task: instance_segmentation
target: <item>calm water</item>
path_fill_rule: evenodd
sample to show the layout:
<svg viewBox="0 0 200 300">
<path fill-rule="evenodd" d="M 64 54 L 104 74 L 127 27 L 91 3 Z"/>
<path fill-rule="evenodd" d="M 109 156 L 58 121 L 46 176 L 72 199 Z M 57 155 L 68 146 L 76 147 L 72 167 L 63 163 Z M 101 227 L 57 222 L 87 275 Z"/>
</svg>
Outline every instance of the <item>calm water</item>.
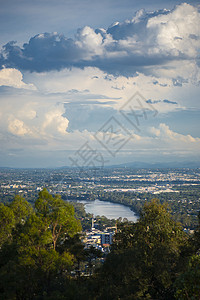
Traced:
<svg viewBox="0 0 200 300">
<path fill-rule="evenodd" d="M 103 215 L 110 219 L 118 219 L 119 217 L 126 218 L 130 221 L 136 222 L 138 217 L 137 216 L 133 211 L 131 211 L 129 207 L 123 205 L 110 202 L 97 200 L 89 202 L 90 201 L 85 201 L 83 200 L 78 202 L 85 204 L 85 209 L 87 213 L 91 213 L 95 215 L 94 216 L 100 215 L 101 216 Z"/>
</svg>

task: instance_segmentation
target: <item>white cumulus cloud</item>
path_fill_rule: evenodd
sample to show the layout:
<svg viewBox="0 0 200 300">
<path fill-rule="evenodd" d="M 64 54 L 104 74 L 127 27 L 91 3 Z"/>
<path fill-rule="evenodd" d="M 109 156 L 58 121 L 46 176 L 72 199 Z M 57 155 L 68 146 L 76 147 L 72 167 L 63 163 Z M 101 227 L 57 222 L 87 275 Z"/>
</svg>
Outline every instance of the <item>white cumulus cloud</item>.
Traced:
<svg viewBox="0 0 200 300">
<path fill-rule="evenodd" d="M 10 117 L 8 123 L 8 131 L 14 135 L 21 136 L 23 136 L 29 132 L 29 130 L 22 120 L 17 119 L 13 117 Z"/>
<path fill-rule="evenodd" d="M 151 133 L 152 133 L 157 137 L 162 139 L 169 140 L 179 143 L 179 142 L 188 143 L 200 143 L 200 138 L 195 138 L 190 135 L 186 135 L 180 134 L 171 130 L 167 124 L 161 123 L 158 128 L 153 127 L 150 129 Z"/>
<path fill-rule="evenodd" d="M 185 55 L 195 59 L 198 54 L 198 51 L 200 47 L 200 15 L 198 9 L 186 3 L 182 3 L 184 4 L 179 5 L 171 12 L 165 15 L 158 15 L 154 17 L 149 19 L 147 23 L 147 27 L 148 31 L 153 33 L 152 38 L 154 35 L 155 43 L 155 47 L 148 47 L 152 53 L 153 51 L 174 56 Z"/>
<path fill-rule="evenodd" d="M 34 90 L 35 88 L 33 84 L 27 84 L 23 82 L 23 77 L 22 73 L 18 70 L 14 68 L 5 68 L 1 70 L 0 71 L 0 86 L 9 86 L 17 88 L 30 89 Z"/>
<path fill-rule="evenodd" d="M 55 132 L 59 133 L 63 135 L 67 134 L 67 132 L 66 132 L 69 122 L 66 118 L 61 115 L 65 112 L 63 105 L 58 106 L 60 107 L 55 107 L 47 112 L 46 112 L 44 116 L 44 120 L 42 124 L 42 127 L 43 131 L 48 131 L 51 135 L 54 134 L 55 134 Z"/>
</svg>

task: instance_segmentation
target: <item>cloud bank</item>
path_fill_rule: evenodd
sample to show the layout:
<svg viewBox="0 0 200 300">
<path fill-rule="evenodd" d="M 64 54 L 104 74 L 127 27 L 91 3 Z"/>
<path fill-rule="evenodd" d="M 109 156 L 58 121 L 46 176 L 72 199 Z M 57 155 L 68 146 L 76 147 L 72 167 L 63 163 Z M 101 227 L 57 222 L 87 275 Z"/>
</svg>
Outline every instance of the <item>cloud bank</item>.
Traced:
<svg viewBox="0 0 200 300">
<path fill-rule="evenodd" d="M 83 68 L 87 66 L 96 67 L 109 73 L 127 75 L 134 74 L 134 71 L 139 69 L 143 70 L 149 66 L 169 63 L 170 61 L 194 60 L 199 62 L 200 36 L 200 14 L 197 7 L 184 3 L 177 6 L 171 11 L 165 9 L 150 13 L 143 10 L 138 11 L 133 18 L 122 23 L 117 22 L 111 26 L 107 30 L 101 28 L 95 30 L 88 26 L 78 30 L 74 38 L 68 38 L 55 32 L 39 34 L 33 37 L 21 47 L 12 41 L 3 46 L 0 59 L 0 65 L 9 68 L 16 68 L 20 70 L 26 70 L 40 72 L 74 67 Z"/>
<path fill-rule="evenodd" d="M 3 46 L 0 56 L 0 139 L 1 143 L 0 158 L 1 165 L 16 166 L 38 166 L 63 165 L 70 164 L 69 155 L 74 154 L 86 141 L 95 149 L 102 151 L 108 161 L 112 158 L 93 136 L 99 131 L 100 138 L 105 134 L 99 129 L 112 117 L 125 127 L 131 134 L 131 138 L 118 153 L 120 161 L 146 160 L 150 159 L 161 160 L 167 158 L 199 160 L 200 141 L 198 128 L 200 105 L 199 99 L 200 77 L 199 67 L 200 33 L 200 14 L 197 7 L 184 3 L 171 10 L 165 9 L 148 13 L 143 9 L 138 11 L 133 18 L 120 23 L 116 22 L 106 29 L 100 28 L 95 30 L 89 26 L 78 29 L 73 39 L 57 33 L 47 33 L 37 34 L 22 46 L 12 41 Z M 154 118 L 149 115 L 146 119 L 142 117 L 142 111 L 137 111 L 141 125 L 139 131 L 119 113 L 121 108 L 138 90 L 144 98 L 144 105 L 153 105 L 159 114 Z M 116 139 L 127 139 L 126 135 L 116 135 Z M 134 116 L 131 110 L 129 115 Z"/>
</svg>

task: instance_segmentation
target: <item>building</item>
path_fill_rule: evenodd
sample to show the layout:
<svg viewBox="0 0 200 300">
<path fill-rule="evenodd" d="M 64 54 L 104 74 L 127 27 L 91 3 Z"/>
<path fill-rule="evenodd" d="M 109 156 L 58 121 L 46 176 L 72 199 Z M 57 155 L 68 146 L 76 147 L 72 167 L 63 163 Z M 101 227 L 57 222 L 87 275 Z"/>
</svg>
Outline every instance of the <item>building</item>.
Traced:
<svg viewBox="0 0 200 300">
<path fill-rule="evenodd" d="M 101 245 L 106 245 L 104 244 L 110 245 L 112 244 L 112 240 L 114 233 L 115 232 L 103 232 L 105 233 L 101 233 Z"/>
</svg>

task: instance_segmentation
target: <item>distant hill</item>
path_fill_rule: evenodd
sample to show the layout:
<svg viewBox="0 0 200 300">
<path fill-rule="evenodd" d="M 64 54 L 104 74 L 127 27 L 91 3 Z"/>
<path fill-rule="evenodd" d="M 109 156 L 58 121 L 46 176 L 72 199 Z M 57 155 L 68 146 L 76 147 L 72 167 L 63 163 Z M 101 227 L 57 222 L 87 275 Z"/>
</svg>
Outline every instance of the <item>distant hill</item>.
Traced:
<svg viewBox="0 0 200 300">
<path fill-rule="evenodd" d="M 131 168 L 140 169 L 145 168 L 143 169 L 154 168 L 162 169 L 169 168 L 188 168 L 193 169 L 200 168 L 200 162 L 196 161 L 198 162 L 158 162 L 154 163 L 140 162 L 131 162 L 119 164 L 116 164 L 104 166 L 104 168 Z M 0 165 L 0 169 L 5 169 L 10 170 L 15 169 L 34 169 L 39 169 L 46 170 L 51 169 L 51 170 L 55 169 L 59 170 L 64 169 L 80 169 L 76 167 L 67 166 L 55 167 L 37 168 L 26 168 L 6 167 L 1 167 Z M 87 167 L 83 167 L 86 169 L 88 168 Z M 88 167 L 89 170 L 91 168 L 89 167 Z"/>
<path fill-rule="evenodd" d="M 192 168 L 190 169 L 200 168 L 200 162 L 167 162 L 169 163 L 161 162 L 154 163 L 138 162 L 129 162 L 131 163 L 127 163 L 115 165 L 107 166 L 107 168 L 117 167 L 118 168 L 139 168 L 137 169 L 144 168 Z"/>
</svg>

